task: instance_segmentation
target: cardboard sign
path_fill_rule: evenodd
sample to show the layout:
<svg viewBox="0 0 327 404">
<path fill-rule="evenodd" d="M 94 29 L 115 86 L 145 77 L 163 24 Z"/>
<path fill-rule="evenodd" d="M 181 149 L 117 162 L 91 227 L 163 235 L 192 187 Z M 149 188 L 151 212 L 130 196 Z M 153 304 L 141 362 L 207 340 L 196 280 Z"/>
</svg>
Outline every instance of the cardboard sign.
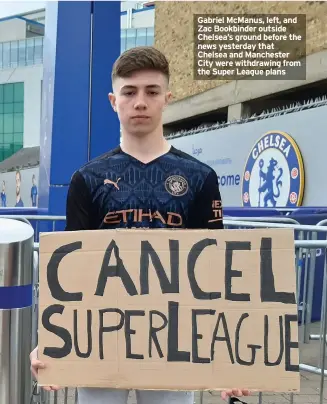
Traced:
<svg viewBox="0 0 327 404">
<path fill-rule="evenodd" d="M 262 391 L 300 391 L 294 238 L 292 229 L 238 230 L 134 230 L 116 230 L 69 232 L 42 234 L 40 240 L 40 282 L 39 357 L 48 367 L 40 372 L 39 381 L 41 385 L 55 384 L 65 386 L 163 390 L 218 390 L 232 388 L 245 388 Z"/>
</svg>

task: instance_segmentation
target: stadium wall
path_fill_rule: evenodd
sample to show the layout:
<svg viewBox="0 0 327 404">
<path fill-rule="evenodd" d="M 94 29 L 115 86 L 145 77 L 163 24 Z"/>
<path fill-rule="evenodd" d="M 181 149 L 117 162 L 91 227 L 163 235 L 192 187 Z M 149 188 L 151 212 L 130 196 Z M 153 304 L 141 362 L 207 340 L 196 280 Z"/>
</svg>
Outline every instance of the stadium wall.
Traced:
<svg viewBox="0 0 327 404">
<path fill-rule="evenodd" d="M 327 53 L 325 45 L 327 41 L 327 2 L 278 2 L 274 1 L 264 2 L 251 1 L 247 2 L 173 2 L 169 1 L 156 3 L 155 26 L 155 46 L 166 54 L 170 62 L 171 70 L 171 90 L 173 94 L 173 102 L 166 110 L 164 116 L 164 124 L 168 125 L 217 111 L 228 107 L 228 120 L 232 117 L 236 119 L 241 118 L 244 112 L 241 103 L 285 91 L 322 80 L 327 79 Z M 225 80 L 193 80 L 193 45 L 194 41 L 193 24 L 193 14 L 238 14 L 242 15 L 255 14 L 306 14 L 306 34 L 307 76 L 305 80 L 256 80 L 255 84 L 252 80 L 239 80 L 235 81 Z"/>
<path fill-rule="evenodd" d="M 231 80 L 193 81 L 193 14 L 239 14 L 243 15 L 250 14 L 305 14 L 307 22 L 307 56 L 326 49 L 327 35 L 327 2 L 277 2 L 273 1 L 265 2 L 250 1 L 246 2 L 170 2 L 156 2 L 155 27 L 155 45 L 166 54 L 170 61 L 172 78 L 171 87 L 175 101 L 180 100 L 224 84 Z"/>
<path fill-rule="evenodd" d="M 217 173 L 223 201 L 225 207 L 271 208 L 289 208 L 294 209 L 300 206 L 315 207 L 327 206 L 327 188 L 320 185 L 325 183 L 327 140 L 324 119 L 327 113 L 327 100 L 325 99 L 300 107 L 295 105 L 293 109 L 277 111 L 262 116 L 246 119 L 241 122 L 209 126 L 192 131 L 177 133 L 167 137 L 172 145 L 193 156 L 213 168 Z"/>
</svg>

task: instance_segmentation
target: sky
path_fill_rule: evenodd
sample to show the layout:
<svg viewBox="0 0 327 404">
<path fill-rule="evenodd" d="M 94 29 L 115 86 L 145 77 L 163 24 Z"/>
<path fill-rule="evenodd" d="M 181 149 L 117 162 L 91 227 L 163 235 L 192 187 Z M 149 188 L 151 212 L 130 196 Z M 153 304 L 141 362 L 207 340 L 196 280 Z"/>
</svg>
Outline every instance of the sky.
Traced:
<svg viewBox="0 0 327 404">
<path fill-rule="evenodd" d="M 4 1 L 0 0 L 0 18 L 31 11 L 45 7 L 46 1 Z"/>
</svg>

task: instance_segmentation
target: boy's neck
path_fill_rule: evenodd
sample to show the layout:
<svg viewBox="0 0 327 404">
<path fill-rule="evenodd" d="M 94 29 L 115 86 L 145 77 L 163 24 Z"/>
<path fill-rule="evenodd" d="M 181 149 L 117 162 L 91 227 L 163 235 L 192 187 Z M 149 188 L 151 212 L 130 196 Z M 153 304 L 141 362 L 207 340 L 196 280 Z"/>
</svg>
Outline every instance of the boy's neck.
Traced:
<svg viewBox="0 0 327 404">
<path fill-rule="evenodd" d="M 161 127 L 161 129 L 143 136 L 136 136 L 122 131 L 122 140 L 121 147 L 122 151 L 132 156 L 145 163 L 149 162 L 162 155 L 168 152 L 171 146 L 168 142 L 164 137 L 163 132 Z"/>
</svg>

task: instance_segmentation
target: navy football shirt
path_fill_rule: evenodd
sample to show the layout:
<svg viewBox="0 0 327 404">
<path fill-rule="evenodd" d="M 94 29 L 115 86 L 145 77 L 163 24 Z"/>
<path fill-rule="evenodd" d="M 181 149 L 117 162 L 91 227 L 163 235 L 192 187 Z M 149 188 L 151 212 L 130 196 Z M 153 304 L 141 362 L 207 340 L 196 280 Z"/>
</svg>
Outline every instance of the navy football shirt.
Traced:
<svg viewBox="0 0 327 404">
<path fill-rule="evenodd" d="M 71 180 L 67 200 L 66 231 L 123 228 L 190 228 L 219 229 L 223 228 L 222 214 L 222 205 L 217 176 L 212 168 L 187 154 L 173 147 L 166 153 L 146 164 L 126 153 L 119 147 L 89 162 L 74 173 Z"/>
</svg>

